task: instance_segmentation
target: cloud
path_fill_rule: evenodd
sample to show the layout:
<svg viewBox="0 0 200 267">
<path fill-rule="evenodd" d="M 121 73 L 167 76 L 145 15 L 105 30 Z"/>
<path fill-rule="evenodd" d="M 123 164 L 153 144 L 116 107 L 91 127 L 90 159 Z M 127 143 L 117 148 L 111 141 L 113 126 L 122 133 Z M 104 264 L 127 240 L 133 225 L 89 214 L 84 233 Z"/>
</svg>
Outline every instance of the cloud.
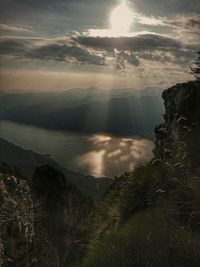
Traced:
<svg viewBox="0 0 200 267">
<path fill-rule="evenodd" d="M 196 15 L 198 16 L 189 16 L 191 17 L 185 16 L 178 16 L 173 19 L 169 20 L 171 19 L 166 20 L 167 25 L 168 24 L 170 24 L 174 27 L 180 28 L 182 29 L 191 30 L 195 32 L 200 32 L 200 15 Z"/>
<path fill-rule="evenodd" d="M 76 63 L 85 64 L 83 63 L 98 65 L 104 65 L 105 63 L 103 55 L 98 55 L 90 53 L 88 49 L 80 47 L 74 43 L 67 40 L 68 39 L 58 40 L 37 39 L 11 38 L 7 38 L 9 39 L 4 39 L 0 41 L 0 55 L 6 55 L 15 56 L 21 59 L 28 59 L 47 60 L 62 61 L 68 63 Z"/>
<path fill-rule="evenodd" d="M 93 37 L 83 36 L 75 37 L 74 40 L 84 47 L 90 48 L 96 51 L 106 51 L 108 55 L 112 54 L 116 59 L 115 67 L 120 68 L 125 68 L 127 63 L 136 67 L 141 66 L 141 59 L 145 65 L 147 61 L 160 63 L 165 64 L 167 63 L 179 65 L 183 67 L 188 66 L 195 56 L 193 51 L 197 50 L 197 46 L 185 44 L 178 40 L 174 38 L 170 38 L 165 36 L 148 34 L 145 34 L 132 37 L 121 37 L 117 38 L 111 37 Z"/>
<path fill-rule="evenodd" d="M 75 45 L 72 46 L 65 44 L 54 43 L 54 44 L 45 45 L 34 49 L 24 55 L 28 58 L 44 60 L 49 60 L 64 61 L 70 63 L 74 63 L 78 62 L 81 63 L 85 63 L 97 65 L 104 65 L 104 58 L 101 56 L 95 55 L 91 53 L 87 50 Z"/>
<path fill-rule="evenodd" d="M 141 60 L 145 65 L 147 61 L 176 64 L 181 65 L 187 65 L 194 57 L 193 51 L 195 50 L 196 46 L 185 46 L 180 42 L 175 39 L 157 35 L 145 34 L 132 37 L 120 37 L 116 38 L 106 37 L 98 37 L 78 36 L 71 38 L 69 37 L 57 39 L 53 39 L 15 38 L 4 38 L 0 40 L 0 55 L 7 55 L 15 57 L 19 60 L 23 59 L 49 61 L 57 61 L 64 62 L 67 64 L 86 64 L 102 66 L 113 66 L 117 69 L 124 69 L 131 66 L 136 68 L 141 66 Z"/>
<path fill-rule="evenodd" d="M 149 82 L 149 78 L 153 83 L 162 81 L 166 82 L 181 81 L 189 77 L 187 67 L 195 56 L 193 52 L 199 48 L 199 20 L 200 0 L 159 0 L 126 0 L 135 15 L 128 37 L 112 37 L 109 20 L 111 11 L 121 0 L 55 0 L 8 0 L 1 0 L 0 5 L 0 12 L 1 20 L 0 29 L 1 33 L 0 46 L 0 54 L 3 58 L 1 68 L 24 69 L 28 67 L 37 71 L 44 68 L 68 73 L 69 70 L 85 73 L 89 71 L 96 83 L 97 72 L 107 73 L 111 72 L 114 76 L 113 80 L 117 80 L 119 76 L 124 74 L 126 68 L 126 77 L 133 77 L 139 81 L 141 76 L 141 82 Z M 88 36 L 84 35 L 72 37 L 73 31 L 91 34 Z M 104 82 L 106 75 L 98 79 Z M 99 33 L 100 37 L 93 37 Z M 115 74 L 116 69 L 120 71 Z"/>
<path fill-rule="evenodd" d="M 86 47 L 90 47 L 96 49 L 102 49 L 104 50 L 111 51 L 115 49 L 132 51 L 153 50 L 167 50 L 171 49 L 172 50 L 181 48 L 181 43 L 178 41 L 174 39 L 168 37 L 151 34 L 143 34 L 145 35 L 140 35 L 133 37 L 115 37 L 117 38 L 111 37 L 91 37 L 83 36 L 75 37 L 74 40 L 80 44 Z"/>
<path fill-rule="evenodd" d="M 30 26 L 16 25 L 0 24 L 0 31 L 16 32 L 32 32 L 32 27 Z"/>
<path fill-rule="evenodd" d="M 7 56 L 12 56 L 17 58 L 19 60 L 30 59 L 49 61 L 47 60 L 64 62 L 70 64 L 87 64 L 103 66 L 108 65 L 106 66 L 112 65 L 119 69 L 126 68 L 126 64 L 128 63 L 136 67 L 140 65 L 139 61 L 136 56 L 131 53 L 128 53 L 124 51 L 119 52 L 114 50 L 112 53 L 102 52 L 97 49 L 92 49 L 88 47 L 83 46 L 74 40 L 69 38 L 61 39 L 48 39 L 14 38 L 4 38 L 0 40 L 0 55 Z"/>
<path fill-rule="evenodd" d="M 28 49 L 28 45 L 29 41 L 28 40 L 9 38 L 7 39 L 1 39 L 0 42 L 0 54 L 3 55 L 19 56 L 23 56 L 27 50 Z"/>
<path fill-rule="evenodd" d="M 147 62 L 159 62 L 163 64 L 169 63 L 183 66 L 189 65 L 194 58 L 194 51 L 198 50 L 198 46 L 195 42 L 183 43 L 180 38 L 178 39 L 161 35 L 147 33 L 149 34 L 141 34 L 131 37 L 96 37 L 88 36 L 84 34 L 71 37 L 59 38 L 2 38 L 0 41 L 0 55 L 7 55 L 16 57 L 18 60 L 23 59 L 32 59 L 46 61 L 57 61 L 64 62 L 67 64 L 86 64 L 102 66 L 113 66 L 117 69 L 124 69 L 130 67 L 141 68 L 141 62 L 144 67 Z M 172 26 L 178 38 L 180 34 L 187 34 L 187 38 L 192 31 L 191 28 L 195 28 L 198 33 L 199 29 L 196 25 L 199 25 L 199 17 L 175 17 L 171 19 L 165 19 L 164 23 Z"/>
<path fill-rule="evenodd" d="M 165 22 L 164 22 L 162 17 L 154 17 L 152 16 L 148 17 L 138 13 L 135 13 L 135 19 L 136 19 L 138 23 L 145 25 L 156 26 L 164 26 L 166 25 Z"/>
<path fill-rule="evenodd" d="M 89 29 L 93 29 L 97 30 L 102 29 L 109 29 L 110 23 L 109 19 L 111 11 L 121 0 L 83 0 L 55 0 L 57 1 L 49 0 L 34 1 L 28 0 L 0 0 L 0 12 L 1 22 L 11 26 L 16 27 L 15 25 L 24 25 L 28 24 L 33 26 L 35 32 L 39 35 L 58 36 L 71 31 L 75 30 L 83 32 Z M 164 27 L 163 22 L 164 24 L 163 18 L 168 17 L 170 18 L 179 15 L 184 15 L 198 14 L 200 9 L 200 0 L 170 0 L 166 1 L 162 0 L 161 1 L 155 0 L 127 0 L 127 2 L 136 16 L 136 27 L 139 24 L 147 27 L 146 31 L 153 26 L 158 28 Z M 139 18 L 137 14 L 140 14 Z"/>
<path fill-rule="evenodd" d="M 127 59 L 130 64 L 135 66 L 139 66 L 140 65 L 140 61 L 139 60 L 134 54 L 130 54 Z"/>
<path fill-rule="evenodd" d="M 115 51 L 114 56 L 115 60 L 113 62 L 113 66 L 114 66 L 118 69 L 125 69 L 127 67 L 127 63 L 128 63 L 133 66 L 135 67 L 139 67 L 140 66 L 140 62 L 138 58 L 132 53 L 130 53 L 126 51 L 120 51 L 122 52 Z"/>
<path fill-rule="evenodd" d="M 166 24 L 171 26 L 173 29 L 173 33 L 174 31 L 177 36 L 177 37 L 185 43 L 195 44 L 199 44 L 200 42 L 200 15 L 195 15 L 197 16 L 192 15 L 194 16 L 177 16 L 173 18 L 169 19 L 166 18 L 165 21 Z"/>
</svg>

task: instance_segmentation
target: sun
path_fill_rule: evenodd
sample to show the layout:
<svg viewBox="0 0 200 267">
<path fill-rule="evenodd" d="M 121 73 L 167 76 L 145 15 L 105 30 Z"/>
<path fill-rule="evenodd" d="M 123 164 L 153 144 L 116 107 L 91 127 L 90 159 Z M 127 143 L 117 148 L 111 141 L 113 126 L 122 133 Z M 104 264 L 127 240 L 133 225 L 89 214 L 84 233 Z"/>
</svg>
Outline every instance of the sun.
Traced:
<svg viewBox="0 0 200 267">
<path fill-rule="evenodd" d="M 130 27 L 132 23 L 133 19 L 133 13 L 129 7 L 127 5 L 126 0 L 122 0 L 121 4 L 116 7 L 111 13 L 110 19 L 111 29 L 113 35 L 124 36 L 125 36 L 129 33 Z"/>
</svg>

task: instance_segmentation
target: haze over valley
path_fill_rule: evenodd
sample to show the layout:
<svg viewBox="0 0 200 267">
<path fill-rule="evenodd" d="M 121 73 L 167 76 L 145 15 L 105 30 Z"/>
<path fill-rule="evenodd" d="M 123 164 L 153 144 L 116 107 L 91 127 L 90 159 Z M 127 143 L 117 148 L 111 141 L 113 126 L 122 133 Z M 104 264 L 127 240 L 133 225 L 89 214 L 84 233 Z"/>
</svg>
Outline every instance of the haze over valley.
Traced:
<svg viewBox="0 0 200 267">
<path fill-rule="evenodd" d="M 154 135 L 154 125 L 162 122 L 163 106 L 163 102 L 161 98 L 161 90 L 154 90 L 150 88 L 143 90 L 126 89 L 104 90 L 96 88 L 91 88 L 87 89 L 73 89 L 60 92 L 55 92 L 12 93 L 0 92 L 0 120 L 9 120 L 21 123 L 57 130 L 68 130 L 86 133 L 107 133 L 119 136 L 128 136 L 135 135 L 152 139 Z"/>
<path fill-rule="evenodd" d="M 12 142 L 24 148 L 28 148 L 40 153 L 50 155 L 63 166 L 69 169 L 92 175 L 96 177 L 113 177 L 121 174 L 126 171 L 130 171 L 140 164 L 149 160 L 152 156 L 154 133 L 154 125 L 162 122 L 163 106 L 163 102 L 161 98 L 161 91 L 148 88 L 144 90 L 122 89 L 105 90 L 96 88 L 91 88 L 87 89 L 74 89 L 58 92 L 32 92 L 10 93 L 0 92 L 0 117 L 1 121 L 0 132 L 0 137 Z"/>
</svg>

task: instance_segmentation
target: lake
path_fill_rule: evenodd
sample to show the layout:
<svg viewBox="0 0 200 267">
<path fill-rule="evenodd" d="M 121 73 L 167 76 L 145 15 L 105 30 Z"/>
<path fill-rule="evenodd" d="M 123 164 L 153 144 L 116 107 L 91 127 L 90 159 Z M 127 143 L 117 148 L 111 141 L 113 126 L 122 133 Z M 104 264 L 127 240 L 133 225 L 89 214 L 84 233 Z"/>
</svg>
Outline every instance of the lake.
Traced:
<svg viewBox="0 0 200 267">
<path fill-rule="evenodd" d="M 89 135 L 70 132 L 66 132 L 42 129 L 37 127 L 24 125 L 7 121 L 0 121 L 0 137 L 9 141 L 25 149 L 29 149 L 42 154 L 46 154 L 50 155 L 52 159 L 56 160 L 60 164 L 68 169 L 93 175 L 97 177 L 110 177 L 117 176 L 127 171 L 134 170 L 135 167 L 148 161 L 153 157 L 152 149 L 155 147 L 152 141 L 136 137 L 129 138 L 123 137 L 116 137 L 105 134 L 101 134 Z"/>
</svg>

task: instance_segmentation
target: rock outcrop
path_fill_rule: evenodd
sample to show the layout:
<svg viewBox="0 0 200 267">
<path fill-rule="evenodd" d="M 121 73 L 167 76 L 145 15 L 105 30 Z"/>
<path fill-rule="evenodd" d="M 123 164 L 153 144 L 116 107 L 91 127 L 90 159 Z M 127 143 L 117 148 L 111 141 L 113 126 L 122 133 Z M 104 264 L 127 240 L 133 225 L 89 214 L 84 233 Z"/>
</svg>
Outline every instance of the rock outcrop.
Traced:
<svg viewBox="0 0 200 267">
<path fill-rule="evenodd" d="M 1 164 L 0 169 L 0 266 L 7 267 L 54 267 L 67 266 L 78 259 L 76 252 L 80 257 L 86 241 L 85 235 L 86 230 L 83 226 L 84 221 L 92 207 L 92 201 L 76 189 L 76 187 L 67 182 L 63 174 L 57 171 L 48 165 L 36 168 L 34 176 L 31 181 L 27 180 L 19 175 L 15 176 L 15 171 L 5 164 Z"/>
<path fill-rule="evenodd" d="M 165 159 L 171 157 L 175 157 L 177 162 L 184 160 L 184 163 L 191 167 L 196 167 L 200 166 L 200 137 L 199 139 L 200 133 L 200 85 L 199 81 L 195 81 L 182 84 L 178 84 L 168 89 L 163 92 L 163 97 L 166 111 L 164 117 L 164 123 L 156 127 L 155 131 L 156 135 L 155 150 L 155 157 Z"/>
<path fill-rule="evenodd" d="M 0 266 L 21 266 L 29 266 L 34 258 L 29 257 L 28 254 L 32 247 L 33 241 L 35 235 L 34 222 L 33 202 L 32 198 L 30 194 L 30 189 L 28 185 L 25 180 L 19 179 L 14 176 L 3 174 L 1 172 L 0 177 L 0 233 Z"/>
</svg>

